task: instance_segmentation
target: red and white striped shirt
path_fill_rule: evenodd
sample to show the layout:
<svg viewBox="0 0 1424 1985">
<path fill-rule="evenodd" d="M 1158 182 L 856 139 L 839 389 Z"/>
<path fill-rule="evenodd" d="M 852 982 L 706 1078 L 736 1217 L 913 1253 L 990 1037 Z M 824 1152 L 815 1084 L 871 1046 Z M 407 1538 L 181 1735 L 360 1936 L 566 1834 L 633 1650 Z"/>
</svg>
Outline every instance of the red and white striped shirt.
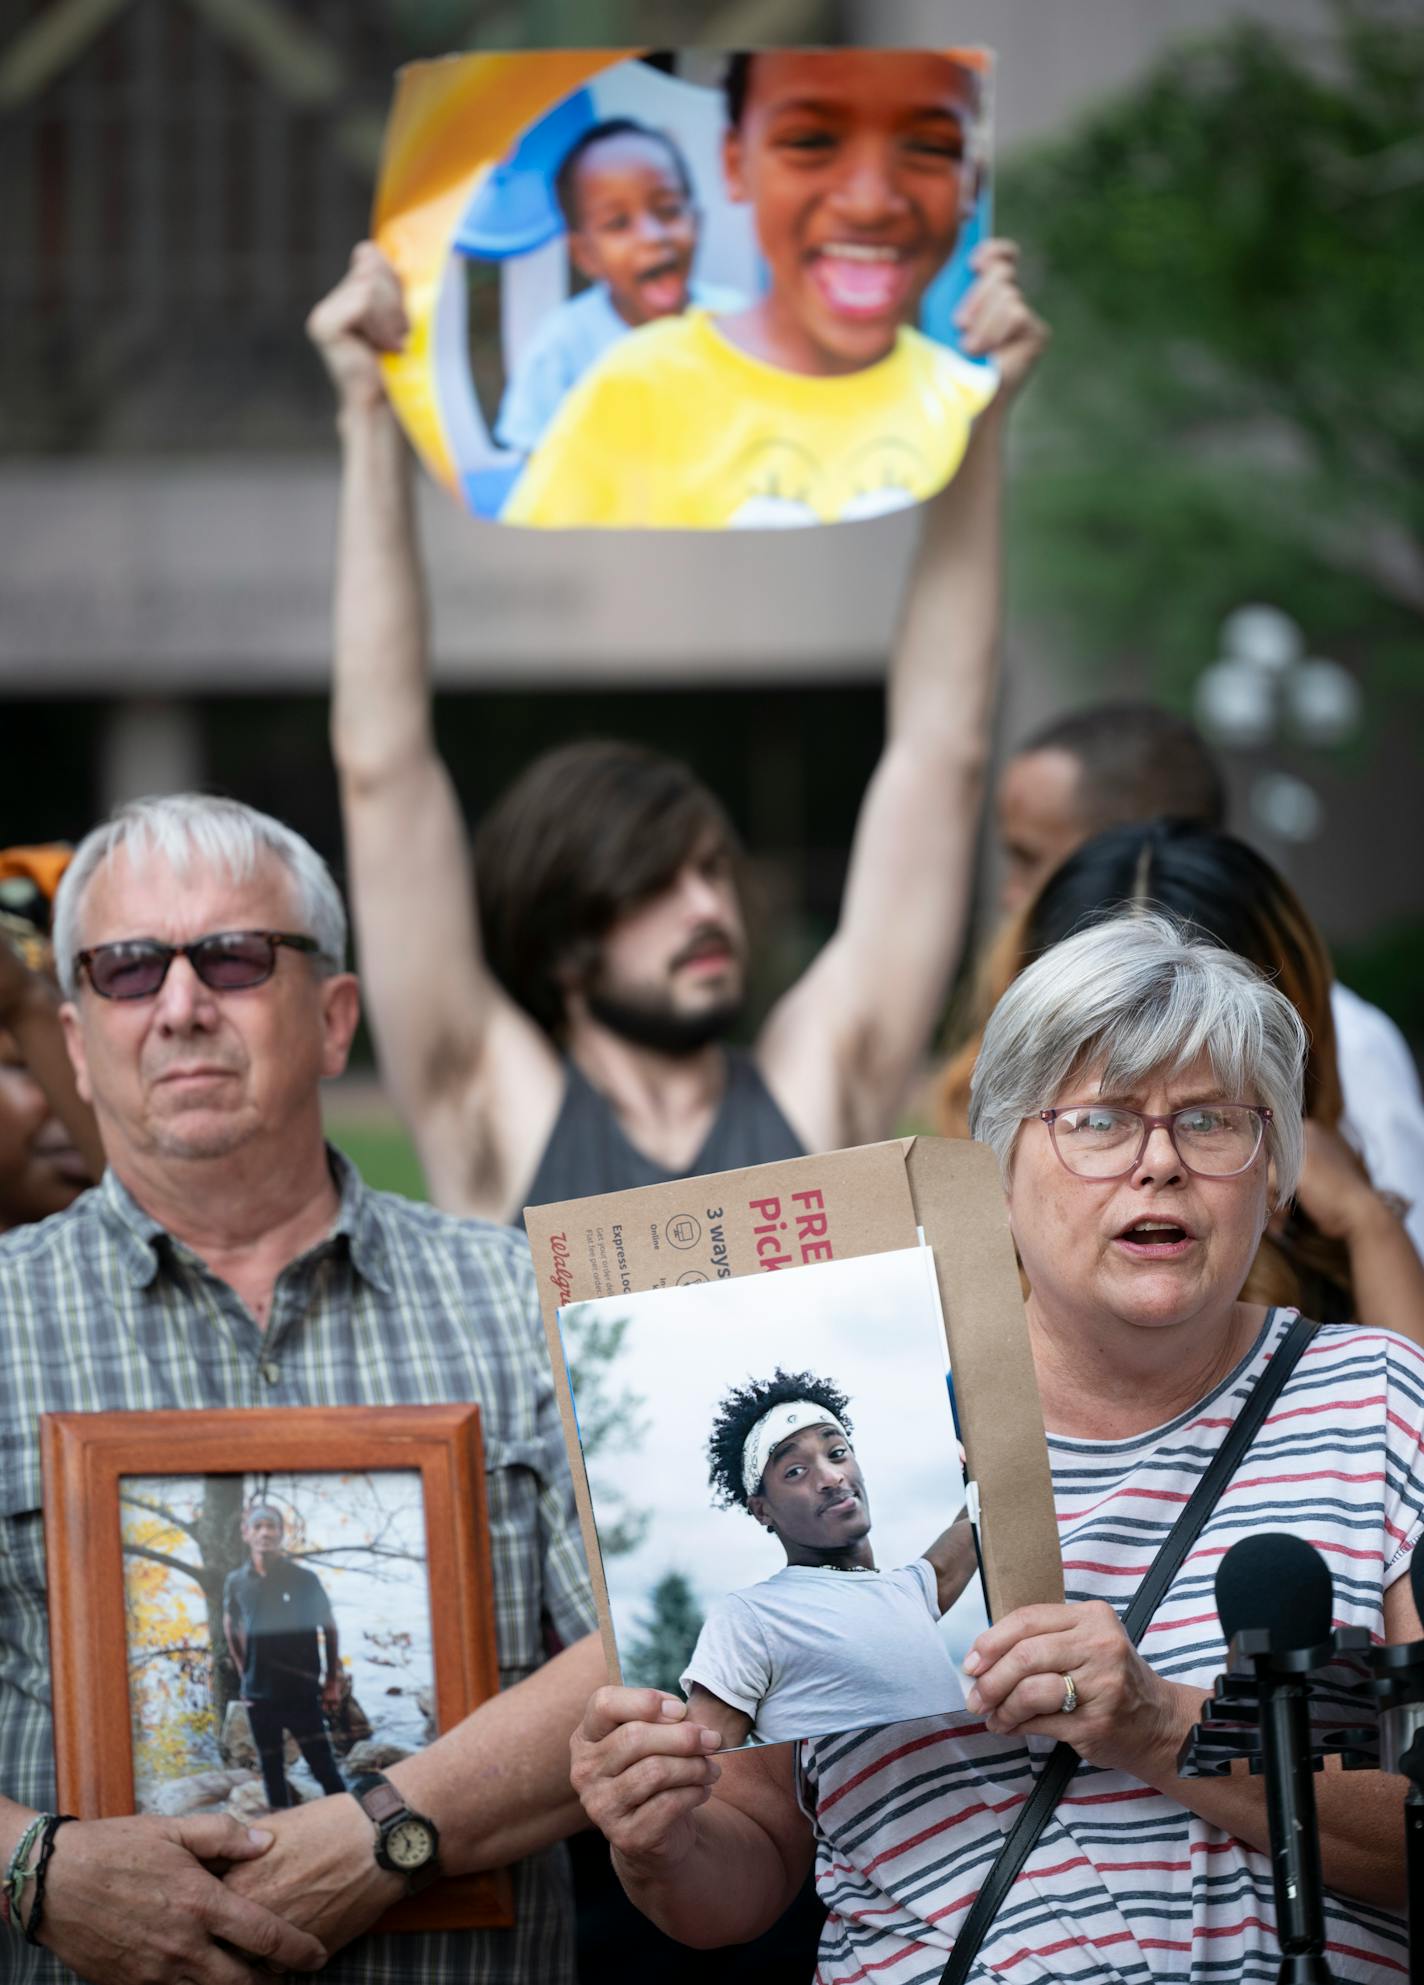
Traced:
<svg viewBox="0 0 1424 1985">
<path fill-rule="evenodd" d="M 1383 1638 L 1382 1592 L 1404 1572 L 1424 1522 L 1424 1352 L 1390 1333 L 1343 1324 L 1318 1331 L 1208 1521 L 1140 1643 L 1143 1655 L 1162 1676 L 1209 1691 L 1226 1658 L 1213 1595 L 1218 1563 L 1235 1540 L 1258 1531 L 1289 1530 L 1322 1552 L 1334 1580 L 1336 1625 L 1362 1626 Z M 1006 1985 L 1275 1985 L 1279 1964 L 1269 1859 L 1138 1780 L 1084 1764 L 1075 1775 L 985 1940 L 971 1978 Z M 991 1735 L 979 1720 L 959 1714 L 804 1745 L 805 1796 L 816 1812 L 818 1889 L 830 1912 L 816 1970 L 819 1985 L 936 1985 L 955 1935 L 1030 1787 L 1050 1743 Z M 1271 1313 L 1250 1355 L 1218 1388 L 1171 1424 L 1126 1441 L 1049 1440 L 1068 1599 L 1126 1605 L 1295 1313 Z M 1407 1977 L 1406 1939 L 1401 1917 L 1333 1894 L 1327 1897 L 1329 1963 L 1340 1981 Z"/>
</svg>

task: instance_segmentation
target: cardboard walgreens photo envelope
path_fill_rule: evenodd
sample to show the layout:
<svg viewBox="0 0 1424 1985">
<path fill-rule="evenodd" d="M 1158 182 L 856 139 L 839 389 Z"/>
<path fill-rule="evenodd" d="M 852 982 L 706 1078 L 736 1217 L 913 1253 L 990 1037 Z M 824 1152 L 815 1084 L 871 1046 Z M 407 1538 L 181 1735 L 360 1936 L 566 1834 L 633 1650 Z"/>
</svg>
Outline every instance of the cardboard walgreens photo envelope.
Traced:
<svg viewBox="0 0 1424 1985">
<path fill-rule="evenodd" d="M 968 1142 L 912 1139 L 528 1210 L 526 1216 L 610 1672 L 625 1682 L 681 1693 L 728 1747 L 809 1737 L 962 1710 L 953 1608 L 981 1576 L 991 1614 L 1063 1594 L 1044 1435 L 1014 1255 L 993 1154 Z M 977 1521 L 978 1560 L 964 1515 Z"/>
</svg>

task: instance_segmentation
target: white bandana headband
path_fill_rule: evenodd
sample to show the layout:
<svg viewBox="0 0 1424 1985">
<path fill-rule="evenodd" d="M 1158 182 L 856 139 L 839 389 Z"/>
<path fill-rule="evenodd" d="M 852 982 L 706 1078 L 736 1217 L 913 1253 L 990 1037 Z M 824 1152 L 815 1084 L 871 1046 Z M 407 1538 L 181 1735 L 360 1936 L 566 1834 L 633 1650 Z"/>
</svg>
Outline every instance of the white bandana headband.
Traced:
<svg viewBox="0 0 1424 1985">
<path fill-rule="evenodd" d="M 797 1400 L 778 1404 L 757 1420 L 746 1437 L 742 1457 L 743 1486 L 748 1498 L 756 1493 L 773 1450 L 797 1431 L 808 1426 L 832 1426 L 849 1442 L 850 1437 L 836 1416 L 825 1407 L 807 1400 Z"/>
</svg>

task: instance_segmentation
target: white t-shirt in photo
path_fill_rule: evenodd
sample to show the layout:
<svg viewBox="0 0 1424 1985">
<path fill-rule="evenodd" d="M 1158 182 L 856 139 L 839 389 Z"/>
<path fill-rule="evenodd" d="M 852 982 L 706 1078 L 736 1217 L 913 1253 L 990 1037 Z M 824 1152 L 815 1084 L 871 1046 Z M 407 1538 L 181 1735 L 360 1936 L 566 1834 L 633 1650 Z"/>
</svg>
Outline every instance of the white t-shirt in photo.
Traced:
<svg viewBox="0 0 1424 1985">
<path fill-rule="evenodd" d="M 787 1566 L 762 1583 L 733 1592 L 713 1605 L 680 1684 L 686 1694 L 695 1683 L 754 1719 L 750 1742 L 767 1743 L 831 1734 L 963 1709 L 962 1682 L 936 1624 L 940 1616 L 936 1573 L 924 1558 L 899 1569 L 846 1571 L 829 1567 Z"/>
<path fill-rule="evenodd" d="M 530 454 L 567 394 L 599 357 L 629 334 L 631 328 L 615 308 L 606 284 L 598 282 L 549 311 L 518 358 L 507 385 L 496 422 L 496 439 L 504 448 Z M 747 301 L 738 292 L 693 279 L 688 286 L 689 304 L 721 315 L 744 309 Z"/>
</svg>

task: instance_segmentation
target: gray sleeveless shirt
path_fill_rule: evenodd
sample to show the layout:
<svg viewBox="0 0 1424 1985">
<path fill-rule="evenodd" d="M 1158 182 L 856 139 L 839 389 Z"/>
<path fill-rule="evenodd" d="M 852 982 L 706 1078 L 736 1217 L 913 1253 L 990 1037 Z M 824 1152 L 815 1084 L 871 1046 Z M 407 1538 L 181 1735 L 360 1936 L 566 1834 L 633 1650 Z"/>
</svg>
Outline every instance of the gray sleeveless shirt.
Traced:
<svg viewBox="0 0 1424 1985">
<path fill-rule="evenodd" d="M 523 1202 L 531 1206 L 704 1175 L 803 1155 L 802 1145 L 775 1102 L 752 1058 L 742 1050 L 726 1049 L 727 1079 L 722 1102 L 701 1149 L 686 1172 L 668 1172 L 635 1148 L 626 1137 L 613 1110 L 572 1061 L 565 1060 L 566 1086 L 559 1114 Z"/>
</svg>

